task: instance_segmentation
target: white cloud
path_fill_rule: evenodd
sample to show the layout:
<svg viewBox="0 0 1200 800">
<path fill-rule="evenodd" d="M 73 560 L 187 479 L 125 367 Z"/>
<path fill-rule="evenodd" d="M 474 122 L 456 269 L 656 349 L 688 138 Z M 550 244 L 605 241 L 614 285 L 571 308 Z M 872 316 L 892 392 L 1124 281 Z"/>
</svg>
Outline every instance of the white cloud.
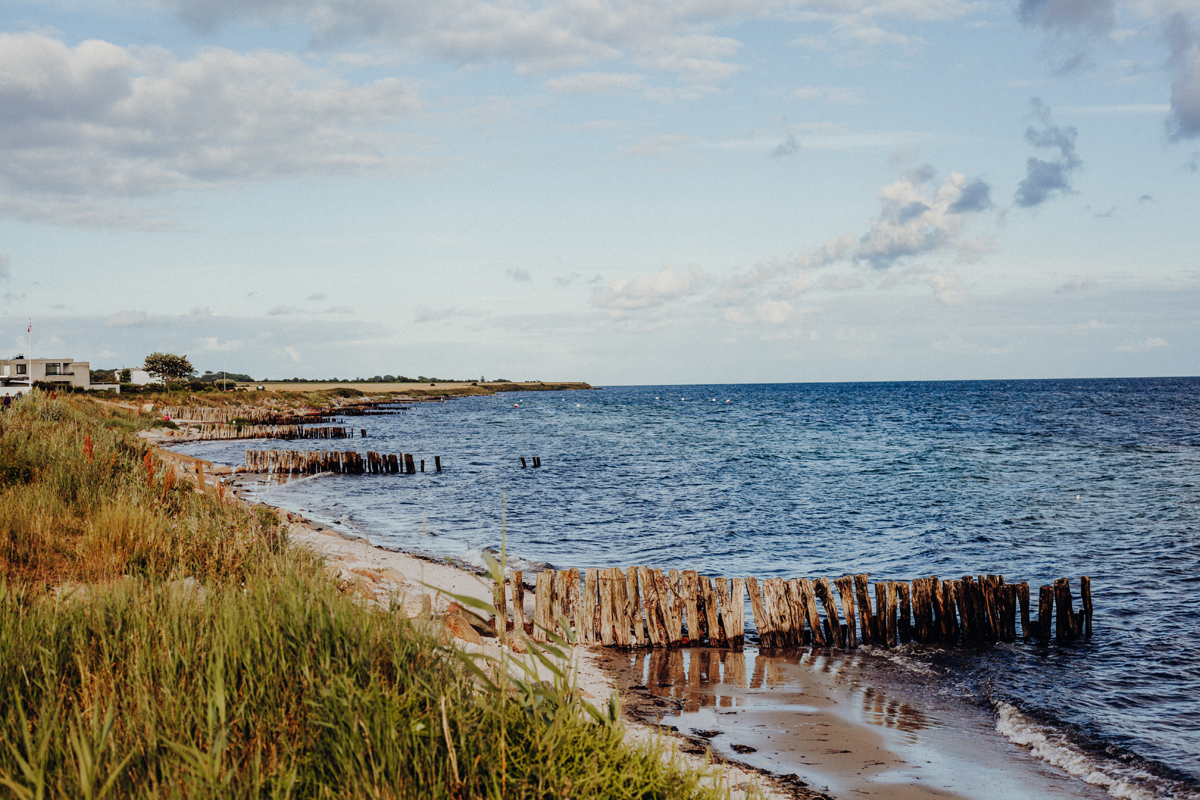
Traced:
<svg viewBox="0 0 1200 800">
<path fill-rule="evenodd" d="M 267 312 L 267 316 L 274 316 L 287 315 L 297 313 L 299 309 L 293 306 L 280 304 L 273 307 Z"/>
<path fill-rule="evenodd" d="M 588 72 L 571 75 L 545 81 L 544 86 L 555 93 L 571 95 L 608 95 L 625 93 L 638 90 L 644 84 L 645 75 L 630 73 L 606 73 Z"/>
<path fill-rule="evenodd" d="M 863 280 L 857 275 L 849 273 L 838 273 L 824 276 L 820 282 L 820 288 L 830 291 L 845 291 L 857 289 L 863 287 Z"/>
<path fill-rule="evenodd" d="M 930 276 L 926 283 L 933 288 L 935 297 L 939 302 L 950 305 L 958 305 L 964 303 L 966 299 L 966 292 L 958 276 L 952 270 L 944 274 Z"/>
<path fill-rule="evenodd" d="M 126 48 L 93 39 L 72 47 L 41 33 L 0 34 L 0 101 L 5 121 L 0 137 L 0 213 L 33 221 L 150 227 L 162 221 L 138 224 L 142 208 L 113 209 L 111 200 L 154 196 L 176 190 L 297 176 L 393 172 L 413 162 L 387 154 L 397 139 L 384 128 L 413 113 L 420 104 L 408 83 L 391 77 L 356 87 L 307 65 L 299 57 L 265 51 L 246 54 L 212 47 L 183 62 L 161 48 Z"/>
<path fill-rule="evenodd" d="M 4 253 L 0 253 L 0 280 L 8 280 L 10 277 L 9 256 Z"/>
<path fill-rule="evenodd" d="M 215 315 L 211 308 L 207 307 L 194 307 L 187 313 L 186 318 L 188 322 L 201 322 L 209 319 Z"/>
<path fill-rule="evenodd" d="M 283 353 L 287 355 L 291 359 L 293 363 L 299 364 L 303 362 L 303 360 L 297 348 L 293 346 L 286 346 L 282 348 Z"/>
<path fill-rule="evenodd" d="M 356 40 L 403 52 L 463 64 L 511 63 L 521 72 L 573 69 L 625 61 L 641 67 L 679 74 L 686 80 L 720 81 L 743 67 L 733 59 L 741 48 L 741 42 L 714 32 L 719 25 L 735 25 L 747 19 L 797 21 L 829 25 L 832 44 L 863 50 L 888 44 L 910 51 L 922 44 L 922 40 L 880 27 L 886 20 L 942 20 L 961 16 L 979 5 L 966 0 L 678 0 L 545 0 L 527 3 L 498 0 L 458 0 L 452 3 L 431 3 L 426 0 L 357 1 L 353 0 L 157 0 L 197 27 L 207 31 L 228 20 L 300 22 L 308 28 L 317 47 Z"/>
<path fill-rule="evenodd" d="M 128 310 L 116 313 L 105 320 L 106 327 L 130 327 L 146 325 L 150 322 L 150 318 L 144 311 Z"/>
<path fill-rule="evenodd" d="M 305 300 L 313 301 L 317 301 L 326 299 L 326 294 L 323 292 L 319 292 L 308 295 Z"/>
<path fill-rule="evenodd" d="M 1115 346 L 1114 350 L 1120 352 L 1145 352 L 1160 349 L 1168 346 L 1167 342 L 1161 338 L 1157 337 L 1150 337 L 1142 341 L 1129 341 L 1123 344 Z"/>
<path fill-rule="evenodd" d="M 518 282 L 532 282 L 532 276 L 529 271 L 522 268 L 510 268 L 505 270 L 505 274 L 510 278 Z"/>
<path fill-rule="evenodd" d="M 858 105 L 863 102 L 861 95 L 862 89 L 858 87 L 834 87 L 804 86 L 793 91 L 790 96 L 792 100 L 807 101 L 823 101 L 831 104 Z"/>
<path fill-rule="evenodd" d="M 228 340 L 222 343 L 218 337 L 204 337 L 196 340 L 197 344 L 203 352 L 229 352 L 240 349 L 245 348 L 245 342 L 238 340 Z"/>
<path fill-rule="evenodd" d="M 684 275 L 670 265 L 665 266 L 654 276 L 612 281 L 605 289 L 596 291 L 592 299 L 593 305 L 615 312 L 624 312 L 658 307 L 696 292 L 703 279 L 703 274 L 698 267 L 692 265 Z"/>
</svg>

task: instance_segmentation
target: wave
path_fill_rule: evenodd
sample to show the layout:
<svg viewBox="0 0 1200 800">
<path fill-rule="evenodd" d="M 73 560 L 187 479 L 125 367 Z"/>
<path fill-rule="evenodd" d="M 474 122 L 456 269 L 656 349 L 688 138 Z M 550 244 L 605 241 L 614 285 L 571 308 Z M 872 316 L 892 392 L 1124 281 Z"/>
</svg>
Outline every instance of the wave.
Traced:
<svg viewBox="0 0 1200 800">
<path fill-rule="evenodd" d="M 1111 796 L 1128 800 L 1156 800 L 1168 798 L 1172 800 L 1200 800 L 1200 792 L 1182 783 L 1156 775 L 1136 763 L 1128 763 L 1089 752 L 1074 741 L 1067 732 L 1031 719 L 1010 703 L 998 701 L 996 705 L 996 730 L 1010 741 L 1029 750 L 1034 756 L 1090 784 L 1105 789 Z"/>
</svg>

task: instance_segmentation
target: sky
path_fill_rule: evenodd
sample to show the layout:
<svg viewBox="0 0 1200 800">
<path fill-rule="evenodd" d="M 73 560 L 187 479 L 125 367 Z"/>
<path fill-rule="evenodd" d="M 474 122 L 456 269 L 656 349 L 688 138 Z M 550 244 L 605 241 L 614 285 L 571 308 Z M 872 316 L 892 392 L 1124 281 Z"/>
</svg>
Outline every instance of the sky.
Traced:
<svg viewBox="0 0 1200 800">
<path fill-rule="evenodd" d="M 152 350 L 186 354 L 198 370 L 246 372 L 258 379 L 395 375 L 634 384 L 1118 377 L 1200 375 L 1200 0 L 241 0 L 6 0 L 0 21 L 0 354 L 92 361 L 92 367 L 138 366 Z"/>
</svg>

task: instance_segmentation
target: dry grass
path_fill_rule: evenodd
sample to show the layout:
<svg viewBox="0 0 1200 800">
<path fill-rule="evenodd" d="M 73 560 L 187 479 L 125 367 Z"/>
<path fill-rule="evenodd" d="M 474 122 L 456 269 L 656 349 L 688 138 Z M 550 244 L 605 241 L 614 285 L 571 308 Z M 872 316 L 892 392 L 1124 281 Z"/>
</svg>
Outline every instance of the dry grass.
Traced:
<svg viewBox="0 0 1200 800">
<path fill-rule="evenodd" d="M 35 392 L 0 418 L 0 793 L 17 798 L 437 798 L 714 798 L 722 794 L 701 784 L 701 776 L 625 740 L 613 706 L 600 712 L 581 699 L 560 673 L 552 686 L 530 680 L 491 684 L 460 654 L 417 629 L 401 613 L 369 610 L 338 593 L 316 556 L 287 547 L 274 514 L 253 512 L 174 480 L 127 431 L 138 423 L 120 423 L 86 399 L 49 400 Z M 56 598 L 45 587 L 69 579 L 88 584 Z"/>
</svg>

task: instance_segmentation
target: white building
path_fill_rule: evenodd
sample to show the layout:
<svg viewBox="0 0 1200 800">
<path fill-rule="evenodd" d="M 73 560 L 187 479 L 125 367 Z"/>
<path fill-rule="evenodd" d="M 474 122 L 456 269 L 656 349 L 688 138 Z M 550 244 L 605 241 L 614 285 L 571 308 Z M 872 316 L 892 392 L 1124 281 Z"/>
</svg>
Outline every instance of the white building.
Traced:
<svg viewBox="0 0 1200 800">
<path fill-rule="evenodd" d="M 27 393 L 35 382 L 42 382 L 61 385 L 65 388 L 82 388 L 88 390 L 104 389 L 119 390 L 119 386 L 112 384 L 90 384 L 90 362 L 78 362 L 68 359 L 32 359 L 19 355 L 12 359 L 0 359 L 0 395 L 14 395 L 19 392 Z"/>
</svg>

